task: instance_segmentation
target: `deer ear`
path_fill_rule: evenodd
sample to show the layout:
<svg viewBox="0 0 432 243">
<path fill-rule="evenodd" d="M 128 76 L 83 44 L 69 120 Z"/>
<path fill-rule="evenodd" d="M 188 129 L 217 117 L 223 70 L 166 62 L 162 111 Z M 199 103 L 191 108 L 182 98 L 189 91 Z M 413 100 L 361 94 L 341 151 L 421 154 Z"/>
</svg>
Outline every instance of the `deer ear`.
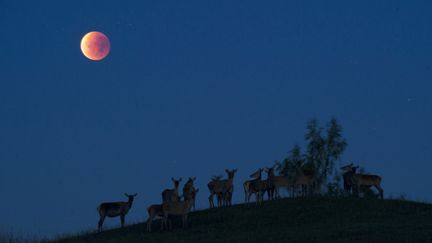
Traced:
<svg viewBox="0 0 432 243">
<path fill-rule="evenodd" d="M 127 197 L 128 197 L 130 196 L 126 193 L 123 194 Z"/>
<path fill-rule="evenodd" d="M 137 193 L 136 193 L 132 196 L 136 197 L 137 195 Z"/>
<path fill-rule="evenodd" d="M 224 170 L 228 173 L 229 173 L 229 170 L 228 169 Z"/>
<path fill-rule="evenodd" d="M 174 182 L 175 182 L 175 180 L 172 176 L 171 180 Z"/>
</svg>

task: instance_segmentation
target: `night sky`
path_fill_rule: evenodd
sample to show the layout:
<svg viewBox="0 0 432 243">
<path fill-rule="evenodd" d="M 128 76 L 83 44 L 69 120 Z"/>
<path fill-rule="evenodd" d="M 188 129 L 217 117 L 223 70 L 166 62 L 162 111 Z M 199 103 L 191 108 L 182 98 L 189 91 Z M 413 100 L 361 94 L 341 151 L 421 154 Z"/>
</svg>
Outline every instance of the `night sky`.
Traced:
<svg viewBox="0 0 432 243">
<path fill-rule="evenodd" d="M 161 190 L 172 187 L 171 177 L 197 176 L 198 193 L 198 208 L 208 207 L 206 185 L 212 175 L 224 174 L 225 168 L 237 168 L 234 200 L 237 204 L 243 200 L 242 182 L 257 168 L 272 165 L 274 160 L 282 160 L 296 142 L 303 147 L 307 120 L 317 118 L 323 126 L 334 115 L 342 125 L 349 145 L 338 165 L 353 162 L 361 165 L 369 172 L 381 175 L 386 197 L 404 195 L 413 200 L 431 201 L 432 99 L 432 2 L 428 0 L 416 1 L 395 0 L 391 1 L 257 1 L 253 0 L 181 1 L 34 1 L 0 0 L 0 206 L 0 232 L 15 231 L 41 235 L 50 235 L 96 228 L 98 217 L 96 207 L 100 202 L 126 200 L 123 193 L 138 193 L 135 203 L 126 219 L 127 224 L 147 219 L 146 207 L 161 200 Z M 104 32 L 111 40 L 111 53 L 98 63 L 85 58 L 80 49 L 80 40 L 88 31 Z M 107 219 L 106 226 L 118 226 L 120 221 L 116 219 Z"/>
</svg>

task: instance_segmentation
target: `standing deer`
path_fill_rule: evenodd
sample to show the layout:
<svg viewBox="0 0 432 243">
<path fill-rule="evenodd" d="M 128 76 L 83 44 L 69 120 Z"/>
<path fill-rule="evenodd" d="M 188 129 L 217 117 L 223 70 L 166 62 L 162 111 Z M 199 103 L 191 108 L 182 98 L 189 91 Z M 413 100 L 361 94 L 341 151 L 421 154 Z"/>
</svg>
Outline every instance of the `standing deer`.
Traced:
<svg viewBox="0 0 432 243">
<path fill-rule="evenodd" d="M 247 205 L 249 208 L 250 198 L 253 193 L 257 194 L 256 195 L 256 203 L 257 205 L 261 205 L 262 203 L 262 196 L 263 192 L 265 189 L 265 181 L 261 180 L 255 180 L 249 184 L 249 191 L 252 193 L 249 193 L 247 203 Z"/>
<path fill-rule="evenodd" d="M 268 200 L 272 200 L 275 199 L 275 186 L 273 181 L 274 177 L 274 167 L 270 168 L 265 168 L 265 172 L 267 173 L 267 187 L 266 189 L 268 197 Z"/>
<path fill-rule="evenodd" d="M 351 186 L 356 188 L 357 192 L 361 191 L 360 190 L 360 187 L 364 186 L 369 187 L 373 186 L 379 191 L 380 197 L 382 200 L 384 191 L 381 186 L 381 177 L 377 175 L 359 174 L 357 174 L 357 170 L 360 166 L 353 166 L 352 164 L 347 166 L 342 167 L 346 172 L 345 171 L 346 176 L 344 176 L 348 181 L 347 180 L 348 187 Z"/>
<path fill-rule="evenodd" d="M 163 218 L 164 216 L 162 205 L 163 204 L 154 204 L 147 208 L 147 211 L 149 215 L 149 217 L 146 223 L 147 225 L 147 231 L 150 232 L 151 232 L 151 226 L 154 218 L 158 216 L 159 217 Z M 163 228 L 163 222 L 161 219 L 161 231 Z"/>
<path fill-rule="evenodd" d="M 210 195 L 208 199 L 210 204 L 210 208 L 214 208 L 214 203 L 213 199 L 214 195 L 218 195 L 218 199 L 221 198 L 221 200 L 218 200 L 218 207 L 222 206 L 222 203 L 227 206 L 233 205 L 232 204 L 232 196 L 229 194 L 232 194 L 234 189 L 233 182 L 234 177 L 236 172 L 237 172 L 237 169 L 231 170 L 225 169 L 227 170 L 225 170 L 228 176 L 228 179 L 223 180 L 219 179 L 220 180 L 214 180 L 217 178 L 213 178 L 208 184 L 208 186 L 210 193 Z"/>
<path fill-rule="evenodd" d="M 271 187 L 274 188 L 274 193 L 275 198 L 280 198 L 279 189 L 282 188 L 286 188 L 288 189 L 294 186 L 292 179 L 291 179 L 286 176 L 275 176 L 274 173 L 274 167 L 267 170 L 268 178 L 268 179 L 271 183 Z"/>
<path fill-rule="evenodd" d="M 213 176 L 211 180 L 208 184 L 208 186 L 210 193 L 213 191 L 217 183 L 220 183 L 221 179 L 222 181 L 222 176 L 218 175 L 219 176 Z M 217 201 L 218 205 L 222 204 L 223 198 L 221 193 L 217 193 L 219 194 L 216 194 L 217 198 Z M 213 200 L 212 198 L 210 202 L 210 198 L 209 196 L 210 207 L 212 208 L 212 204 L 214 208 Z"/>
<path fill-rule="evenodd" d="M 253 193 L 257 194 L 256 195 L 256 204 L 258 205 L 262 205 L 263 201 L 263 197 L 264 193 L 271 187 L 272 184 L 270 179 L 262 180 L 261 177 L 261 173 L 263 169 L 259 169 L 257 176 L 259 176 L 255 179 L 250 181 L 248 191 L 247 206 L 249 207 L 250 198 Z"/>
<path fill-rule="evenodd" d="M 301 195 L 304 196 L 313 192 L 313 188 L 315 180 L 315 176 L 316 174 L 314 170 L 306 170 L 302 167 L 298 168 L 298 169 L 293 181 L 294 185 L 293 184 L 294 188 L 295 188 L 299 186 L 301 187 Z"/>
<path fill-rule="evenodd" d="M 178 192 L 179 185 L 182 179 L 183 178 L 178 178 L 180 179 L 176 180 L 173 178 L 171 178 L 174 184 L 174 189 L 166 189 L 162 192 L 162 196 L 163 202 L 170 201 L 179 201 L 179 197 Z"/>
<path fill-rule="evenodd" d="M 137 193 L 130 195 L 125 193 L 125 196 L 129 198 L 127 202 L 108 202 L 102 203 L 98 206 L 97 211 L 99 212 L 100 218 L 98 224 L 98 231 L 101 232 L 102 230 L 103 223 L 105 219 L 106 216 L 111 217 L 115 217 L 120 216 L 121 222 L 121 226 L 123 229 L 124 225 L 125 217 L 128 212 L 132 206 L 134 199 L 137 195 Z"/>
<path fill-rule="evenodd" d="M 183 194 L 184 200 L 191 200 L 193 201 L 193 205 L 192 206 L 193 210 L 195 210 L 196 192 L 195 194 L 194 182 L 196 179 L 196 177 L 189 177 L 188 181 L 186 183 L 183 188 Z"/>
<path fill-rule="evenodd" d="M 250 191 L 250 184 L 255 180 L 260 180 L 261 178 L 262 169 L 260 168 L 255 172 L 253 173 L 248 177 L 253 178 L 253 179 L 245 181 L 243 184 L 244 191 L 245 195 L 245 203 L 248 203 L 249 194 L 254 193 Z"/>
<path fill-rule="evenodd" d="M 351 164 L 344 166 L 343 165 L 340 169 L 342 170 L 343 174 L 342 173 L 343 179 L 343 186 L 346 193 L 350 194 L 352 189 L 352 183 L 351 179 L 353 172 L 352 170 L 353 164 L 352 162 Z"/>
<path fill-rule="evenodd" d="M 172 223 L 170 219 L 169 221 L 169 216 L 182 216 L 182 220 L 183 228 L 187 228 L 188 226 L 188 215 L 193 205 L 193 200 L 189 199 L 182 201 L 168 201 L 163 203 L 162 206 L 163 216 L 164 214 L 163 220 L 162 227 L 164 226 L 170 230 L 172 229 Z M 197 194 L 199 190 L 195 189 L 193 194 Z"/>
</svg>

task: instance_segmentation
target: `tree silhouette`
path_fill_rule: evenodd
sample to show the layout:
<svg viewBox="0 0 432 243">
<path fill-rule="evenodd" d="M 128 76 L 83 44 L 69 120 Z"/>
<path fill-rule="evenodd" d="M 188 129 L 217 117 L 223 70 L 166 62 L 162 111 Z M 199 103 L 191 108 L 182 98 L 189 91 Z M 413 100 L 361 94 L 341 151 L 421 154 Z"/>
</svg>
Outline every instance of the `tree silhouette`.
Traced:
<svg viewBox="0 0 432 243">
<path fill-rule="evenodd" d="M 307 124 L 307 131 L 305 135 L 306 144 L 306 153 L 302 154 L 300 145 L 296 144 L 285 159 L 281 163 L 276 160 L 276 164 L 279 164 L 279 174 L 293 179 L 301 169 L 303 174 L 308 171 L 313 171 L 315 175 L 315 190 L 319 192 L 321 191 L 323 185 L 327 184 L 331 175 L 333 173 L 335 160 L 336 161 L 340 159 L 347 146 L 346 140 L 342 135 L 342 127 L 335 118 L 332 118 L 327 124 L 325 130 L 319 126 L 317 119 L 311 119 Z M 332 184 L 333 190 L 338 190 L 337 185 L 339 182 L 337 181 Z M 323 136 L 323 131 L 325 132 L 325 136 Z M 337 174 L 334 178 L 337 179 Z"/>
<path fill-rule="evenodd" d="M 342 128 L 335 118 L 331 118 L 331 120 L 327 123 L 325 136 L 322 135 L 323 131 L 323 128 L 319 127 L 317 120 L 313 119 L 308 122 L 306 135 L 304 136 L 307 143 L 307 152 L 306 157 L 308 166 L 313 168 L 316 172 L 316 189 L 321 190 L 322 185 L 326 184 L 333 171 L 335 161 L 340 159 L 347 146 L 347 143 L 345 139 L 342 135 Z"/>
<path fill-rule="evenodd" d="M 279 174 L 287 177 L 292 178 L 296 175 L 297 169 L 301 167 L 305 160 L 304 159 L 304 155 L 302 155 L 300 146 L 297 143 L 289 153 L 288 157 L 284 159 L 280 167 L 279 168 Z"/>
</svg>

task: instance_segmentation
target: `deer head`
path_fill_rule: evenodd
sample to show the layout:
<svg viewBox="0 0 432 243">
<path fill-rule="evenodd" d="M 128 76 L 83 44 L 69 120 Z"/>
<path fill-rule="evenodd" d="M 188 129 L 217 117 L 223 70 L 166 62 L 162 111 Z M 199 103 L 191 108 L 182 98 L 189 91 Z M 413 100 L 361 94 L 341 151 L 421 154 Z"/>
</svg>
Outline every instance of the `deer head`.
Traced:
<svg viewBox="0 0 432 243">
<path fill-rule="evenodd" d="M 189 177 L 188 181 L 185 183 L 188 184 L 193 185 L 193 183 L 196 179 L 196 177 Z"/>
<path fill-rule="evenodd" d="M 180 178 L 177 180 L 172 177 L 173 178 L 171 178 L 174 184 L 175 188 L 178 188 L 180 183 L 182 179 L 183 178 Z"/>
<path fill-rule="evenodd" d="M 128 201 L 131 202 L 133 202 L 134 199 L 137 195 L 137 193 L 136 193 L 132 195 L 126 193 L 124 194 L 127 198 L 128 196 Z"/>
<path fill-rule="evenodd" d="M 227 174 L 229 179 L 233 179 L 235 174 L 237 171 L 237 169 L 234 169 L 230 171 L 230 170 L 227 169 L 225 170 Z"/>
<path fill-rule="evenodd" d="M 263 170 L 264 169 L 260 168 L 255 172 L 253 173 L 248 177 L 253 178 L 260 178 L 261 176 L 261 174 Z"/>
</svg>

